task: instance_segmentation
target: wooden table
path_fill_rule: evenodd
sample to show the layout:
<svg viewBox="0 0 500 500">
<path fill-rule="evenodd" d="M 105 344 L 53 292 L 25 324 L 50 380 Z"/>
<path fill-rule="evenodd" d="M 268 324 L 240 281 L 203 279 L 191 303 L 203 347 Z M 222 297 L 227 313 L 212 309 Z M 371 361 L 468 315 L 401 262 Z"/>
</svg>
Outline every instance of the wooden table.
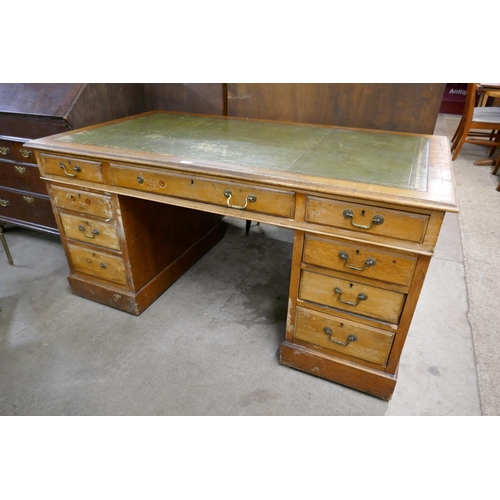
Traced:
<svg viewBox="0 0 500 500">
<path fill-rule="evenodd" d="M 281 363 L 385 399 L 390 399 L 396 383 L 399 360 L 445 212 L 458 212 L 448 142 L 444 137 L 368 131 L 343 128 L 271 122 L 165 112 L 152 112 L 29 142 L 47 186 L 70 268 L 69 280 L 73 293 L 138 315 L 224 235 L 223 216 L 237 217 L 295 229 L 286 330 L 280 352 Z"/>
</svg>

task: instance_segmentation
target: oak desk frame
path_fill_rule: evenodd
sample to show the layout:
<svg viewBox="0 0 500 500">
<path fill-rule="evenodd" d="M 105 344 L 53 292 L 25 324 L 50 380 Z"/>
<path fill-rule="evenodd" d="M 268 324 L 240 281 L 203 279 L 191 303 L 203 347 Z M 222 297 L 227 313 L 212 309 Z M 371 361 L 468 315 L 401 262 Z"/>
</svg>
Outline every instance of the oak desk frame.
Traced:
<svg viewBox="0 0 500 500">
<path fill-rule="evenodd" d="M 134 314 L 140 314 L 224 235 L 223 215 L 295 229 L 286 331 L 280 352 L 280 363 L 388 400 L 394 391 L 400 357 L 445 213 L 458 211 L 448 141 L 442 137 L 166 112 L 151 112 L 29 142 L 27 146 L 36 151 L 37 162 L 48 189 L 70 268 L 68 279 L 74 293 Z"/>
</svg>

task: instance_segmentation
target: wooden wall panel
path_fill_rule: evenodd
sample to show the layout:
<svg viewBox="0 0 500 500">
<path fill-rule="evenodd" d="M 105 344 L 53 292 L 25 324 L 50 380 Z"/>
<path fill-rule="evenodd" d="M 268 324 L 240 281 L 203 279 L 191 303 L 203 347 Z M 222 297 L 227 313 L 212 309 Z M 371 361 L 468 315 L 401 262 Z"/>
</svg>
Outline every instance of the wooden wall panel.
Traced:
<svg viewBox="0 0 500 500">
<path fill-rule="evenodd" d="M 305 84 L 283 83 L 274 84 L 244 83 L 228 83 L 228 115 L 232 116 L 353 127 L 429 134 L 433 134 L 445 85 L 422 83 L 417 84 L 395 83 L 380 84 L 376 83 Z"/>
<path fill-rule="evenodd" d="M 178 111 L 207 114 L 222 115 L 226 114 L 225 104 L 226 102 L 226 84 L 218 83 L 148 83 L 144 85 L 146 106 L 147 110 L 161 110 Z"/>
</svg>

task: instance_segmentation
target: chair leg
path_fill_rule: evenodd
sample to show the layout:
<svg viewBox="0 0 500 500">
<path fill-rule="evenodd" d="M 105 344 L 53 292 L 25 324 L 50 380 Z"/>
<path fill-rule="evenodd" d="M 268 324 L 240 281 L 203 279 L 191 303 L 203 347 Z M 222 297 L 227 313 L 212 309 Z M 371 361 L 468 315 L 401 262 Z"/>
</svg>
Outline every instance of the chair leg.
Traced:
<svg viewBox="0 0 500 500">
<path fill-rule="evenodd" d="M 455 151 L 452 157 L 452 161 L 455 160 L 459 153 L 467 137 L 467 133 L 468 132 L 464 131 L 461 136 Z"/>
<path fill-rule="evenodd" d="M 14 267 L 14 263 L 8 247 L 7 242 L 4 235 L 3 226 L 0 226 L 0 240 L 1 240 L 8 259 L 10 265 Z"/>
<path fill-rule="evenodd" d="M 464 127 L 462 126 L 460 126 L 459 131 L 458 129 L 452 141 L 451 153 L 452 152 L 456 149 L 459 142 L 465 132 L 464 131 Z"/>
<path fill-rule="evenodd" d="M 495 166 L 493 171 L 492 174 L 496 175 L 499 169 L 500 165 L 500 155 L 499 155 L 496 160 Z M 499 191 L 500 191 L 500 182 L 497 186 L 496 190 Z"/>
<path fill-rule="evenodd" d="M 245 236 L 246 235 L 248 238 L 252 221 L 250 220 L 246 220 Z M 257 222 L 256 225 L 260 225 L 260 222 Z"/>
<path fill-rule="evenodd" d="M 500 155 L 499 155 L 496 160 L 495 167 L 494 165 L 494 170 L 492 172 L 493 175 L 496 175 L 500 166 Z"/>
<path fill-rule="evenodd" d="M 494 139 L 494 143 L 495 145 L 491 148 L 489 157 L 490 156 L 491 158 L 494 154 L 500 142 L 500 131 L 497 130 L 497 131 L 492 132 L 492 135 L 491 139 Z"/>
<path fill-rule="evenodd" d="M 451 140 L 451 143 L 454 143 L 455 140 L 459 134 L 460 129 L 461 131 L 463 121 L 463 117 L 461 117 L 461 119 L 457 128 Z"/>
</svg>

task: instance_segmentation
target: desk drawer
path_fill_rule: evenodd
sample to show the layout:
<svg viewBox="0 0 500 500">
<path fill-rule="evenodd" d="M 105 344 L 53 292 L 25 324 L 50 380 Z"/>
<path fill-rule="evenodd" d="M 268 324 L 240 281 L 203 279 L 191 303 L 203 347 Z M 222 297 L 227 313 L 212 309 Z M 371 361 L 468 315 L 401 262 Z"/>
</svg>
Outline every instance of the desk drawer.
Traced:
<svg viewBox="0 0 500 500">
<path fill-rule="evenodd" d="M 113 214 L 111 202 L 111 196 L 70 189 L 57 186 L 52 184 L 51 188 L 52 192 L 52 197 L 57 207 L 80 212 L 101 217 L 107 219 L 113 218 Z"/>
<path fill-rule="evenodd" d="M 357 244 L 331 238 L 319 238 L 314 236 L 306 235 L 304 247 L 303 262 L 313 265 L 347 273 L 357 276 L 362 276 L 409 287 L 414 270 L 417 258 L 413 256 L 386 250 L 376 246 Z"/>
<path fill-rule="evenodd" d="M 85 243 L 99 246 L 116 250 L 120 250 L 120 242 L 117 233 L 116 227 L 111 223 L 89 219 L 75 215 L 61 213 L 60 215 L 65 234 L 67 238 L 81 241 Z"/>
<path fill-rule="evenodd" d="M 21 165 L 16 163 L 4 162 L 0 161 L 0 181 L 2 186 L 35 193 L 48 195 L 47 194 L 46 182 L 40 179 L 40 173 L 38 167 L 35 165 Z"/>
<path fill-rule="evenodd" d="M 305 221 L 309 222 L 348 230 L 360 233 L 387 237 L 419 243 L 423 242 L 429 219 L 429 215 L 413 213 L 344 201 L 308 196 L 307 201 Z"/>
<path fill-rule="evenodd" d="M 72 244 L 68 244 L 68 249 L 73 267 L 75 271 L 81 273 L 97 277 L 109 281 L 124 285 L 127 283 L 124 263 L 122 258 L 97 251 L 91 251 L 85 248 Z"/>
<path fill-rule="evenodd" d="M 300 280 L 299 299 L 339 309 L 349 313 L 362 315 L 394 324 L 398 323 L 400 315 L 405 299 L 405 294 L 372 286 L 307 271 L 302 271 Z"/>
<path fill-rule="evenodd" d="M 373 328 L 329 315 L 311 311 L 297 306 L 297 315 L 294 333 L 294 338 L 329 350 L 358 358 L 380 365 L 385 365 L 393 343 L 394 333 Z"/>
<path fill-rule="evenodd" d="M 294 193 L 273 189 L 255 186 L 251 184 L 243 184 L 226 181 L 215 180 L 206 178 L 142 169 L 120 165 L 111 164 L 113 184 L 117 186 L 166 195 L 214 205 L 225 206 L 239 210 L 268 214 L 281 217 L 292 218 L 294 209 Z"/>
<path fill-rule="evenodd" d="M 41 153 L 40 156 L 41 162 L 40 169 L 43 175 L 44 173 L 63 177 L 67 179 L 83 180 L 92 182 L 103 183 L 103 178 L 101 168 L 101 163 L 93 161 L 69 157 L 58 156 Z"/>
</svg>

